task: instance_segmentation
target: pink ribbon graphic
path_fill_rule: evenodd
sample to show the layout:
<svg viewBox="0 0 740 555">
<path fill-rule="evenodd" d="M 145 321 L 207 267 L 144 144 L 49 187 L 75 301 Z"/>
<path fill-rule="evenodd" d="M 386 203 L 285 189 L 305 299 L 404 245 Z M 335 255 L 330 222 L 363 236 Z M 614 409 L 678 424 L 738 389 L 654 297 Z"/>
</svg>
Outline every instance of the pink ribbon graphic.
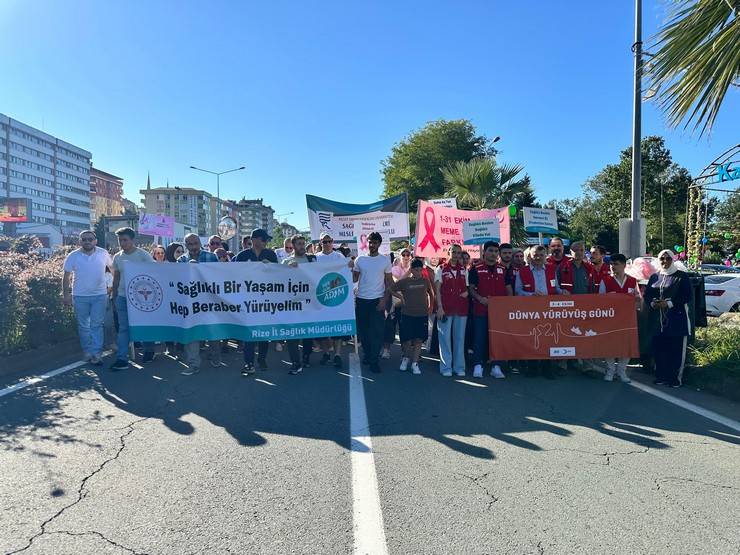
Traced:
<svg viewBox="0 0 740 555">
<path fill-rule="evenodd" d="M 426 234 L 422 241 L 419 243 L 418 248 L 423 250 L 428 244 L 436 250 L 440 249 L 439 245 L 436 241 L 434 236 L 435 222 L 435 214 L 432 206 L 427 206 L 424 212 L 423 217 L 424 229 Z M 427 215 L 431 215 L 431 219 L 427 219 Z"/>
</svg>

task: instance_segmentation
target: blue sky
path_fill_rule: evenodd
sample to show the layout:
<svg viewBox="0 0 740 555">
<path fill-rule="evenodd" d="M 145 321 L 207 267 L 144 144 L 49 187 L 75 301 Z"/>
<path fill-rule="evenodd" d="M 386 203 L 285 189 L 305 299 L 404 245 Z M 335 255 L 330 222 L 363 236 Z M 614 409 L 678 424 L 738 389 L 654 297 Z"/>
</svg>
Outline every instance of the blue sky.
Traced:
<svg viewBox="0 0 740 555">
<path fill-rule="evenodd" d="M 449 1 L 301 2 L 48 1 L 2 0 L 0 12 L 0 112 L 92 151 L 94 166 L 125 178 L 125 196 L 138 201 L 149 170 L 154 185 L 189 185 L 215 191 L 215 178 L 189 170 L 191 164 L 221 171 L 246 164 L 248 170 L 222 177 L 221 188 L 223 198 L 260 197 L 299 227 L 307 227 L 304 194 L 311 193 L 346 202 L 372 202 L 382 194 L 381 162 L 396 142 L 429 120 L 468 118 L 489 138 L 500 134 L 501 161 L 523 163 L 541 200 L 577 196 L 582 182 L 616 157 L 631 142 L 633 2 L 627 1 L 522 2 L 513 0 L 470 3 Z M 739 94 L 732 90 L 710 138 L 668 129 L 652 103 L 644 107 L 643 134 L 664 134 L 676 161 L 695 173 L 738 140 Z M 646 40 L 665 17 L 663 1 L 644 0 L 644 35 Z"/>
</svg>

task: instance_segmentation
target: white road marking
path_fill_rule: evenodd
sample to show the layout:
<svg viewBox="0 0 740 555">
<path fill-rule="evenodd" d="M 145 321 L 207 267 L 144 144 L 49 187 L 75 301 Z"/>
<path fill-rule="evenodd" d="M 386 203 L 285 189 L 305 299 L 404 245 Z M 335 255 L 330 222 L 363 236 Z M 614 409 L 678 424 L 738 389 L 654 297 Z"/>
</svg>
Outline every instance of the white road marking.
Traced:
<svg viewBox="0 0 740 555">
<path fill-rule="evenodd" d="M 349 357 L 350 378 L 349 383 L 351 451 L 353 510 L 354 553 L 358 555 L 387 555 L 388 551 L 385 534 L 371 439 L 368 429 L 368 422 L 361 369 L 358 356 L 352 352 Z"/>
<path fill-rule="evenodd" d="M 467 380 L 459 379 L 454 379 L 455 382 L 467 385 L 476 387 L 487 388 L 488 386 L 482 383 L 472 382 Z"/>
<path fill-rule="evenodd" d="M 41 382 L 47 379 L 83 366 L 87 362 L 83 361 L 78 361 L 48 372 L 39 376 L 26 379 L 4 389 L 0 390 L 0 397 L 10 394 L 30 386 Z"/>
<path fill-rule="evenodd" d="M 263 383 L 270 386 L 276 386 L 276 384 L 260 378 L 256 378 L 254 381 L 258 382 Z"/>
<path fill-rule="evenodd" d="M 629 385 L 647 393 L 713 421 L 733 430 L 740 432 L 740 422 L 734 420 L 679 398 L 675 397 L 650 386 L 632 380 Z"/>
</svg>

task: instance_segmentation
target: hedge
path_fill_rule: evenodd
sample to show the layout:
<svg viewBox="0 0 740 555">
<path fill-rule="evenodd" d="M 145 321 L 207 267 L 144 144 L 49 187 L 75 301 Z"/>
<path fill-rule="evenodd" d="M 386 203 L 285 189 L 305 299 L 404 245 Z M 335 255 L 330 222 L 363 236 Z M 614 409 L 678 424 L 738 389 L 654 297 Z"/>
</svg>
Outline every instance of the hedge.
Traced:
<svg viewBox="0 0 740 555">
<path fill-rule="evenodd" d="M 24 254 L 0 250 L 0 297 L 3 301 L 0 311 L 0 356 L 13 354 L 75 338 L 77 334 L 77 327 L 72 310 L 65 307 L 61 296 L 63 275 L 63 262 L 67 252 L 59 252 L 49 258 L 45 258 L 36 254 Z"/>
</svg>

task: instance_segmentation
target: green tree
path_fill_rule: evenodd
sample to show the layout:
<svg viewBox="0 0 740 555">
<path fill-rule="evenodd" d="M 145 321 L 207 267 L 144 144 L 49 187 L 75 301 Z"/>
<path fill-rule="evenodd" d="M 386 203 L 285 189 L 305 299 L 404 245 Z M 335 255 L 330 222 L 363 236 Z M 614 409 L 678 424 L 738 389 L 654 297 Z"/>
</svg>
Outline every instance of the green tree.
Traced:
<svg viewBox="0 0 740 555">
<path fill-rule="evenodd" d="M 701 128 L 701 134 L 711 129 L 724 99 L 731 86 L 740 86 L 740 0 L 676 0 L 667 22 L 654 38 L 650 48 L 656 52 L 644 69 L 653 89 L 658 89 L 657 101 L 674 127 L 685 121 L 685 128 L 693 122 L 693 129 Z"/>
<path fill-rule="evenodd" d="M 409 199 L 409 209 L 412 214 L 416 212 L 418 199 L 438 198 L 444 195 L 445 185 L 442 169 L 452 163 L 461 161 L 465 162 L 477 157 L 493 156 L 496 152 L 485 136 L 478 135 L 474 126 L 469 120 L 462 119 L 453 121 L 440 120 L 427 123 L 423 128 L 412 133 L 394 146 L 390 154 L 382 163 L 382 171 L 384 182 L 384 193 L 386 197 L 406 192 Z"/>
<path fill-rule="evenodd" d="M 641 145 L 642 167 L 642 214 L 647 220 L 647 251 L 656 251 L 663 247 L 684 243 L 684 223 L 688 188 L 692 182 L 688 170 L 674 163 L 669 150 L 665 147 L 664 138 L 651 136 L 643 139 Z M 612 250 L 618 248 L 618 220 L 629 216 L 631 203 L 631 182 L 632 148 L 627 148 L 621 152 L 619 163 L 608 165 L 595 176 L 587 181 L 583 187 L 584 197 L 581 205 L 571 220 L 571 230 L 575 233 L 590 233 L 579 238 L 589 241 L 599 241 L 598 234 L 602 235 L 600 242 L 608 242 L 605 246 Z M 584 211 L 592 212 L 595 216 L 583 215 Z"/>
<path fill-rule="evenodd" d="M 106 248 L 106 234 L 105 227 L 106 229 L 105 220 L 105 216 L 101 215 L 96 222 L 94 226 L 94 230 L 97 240 L 97 245 L 102 248 Z"/>
</svg>

